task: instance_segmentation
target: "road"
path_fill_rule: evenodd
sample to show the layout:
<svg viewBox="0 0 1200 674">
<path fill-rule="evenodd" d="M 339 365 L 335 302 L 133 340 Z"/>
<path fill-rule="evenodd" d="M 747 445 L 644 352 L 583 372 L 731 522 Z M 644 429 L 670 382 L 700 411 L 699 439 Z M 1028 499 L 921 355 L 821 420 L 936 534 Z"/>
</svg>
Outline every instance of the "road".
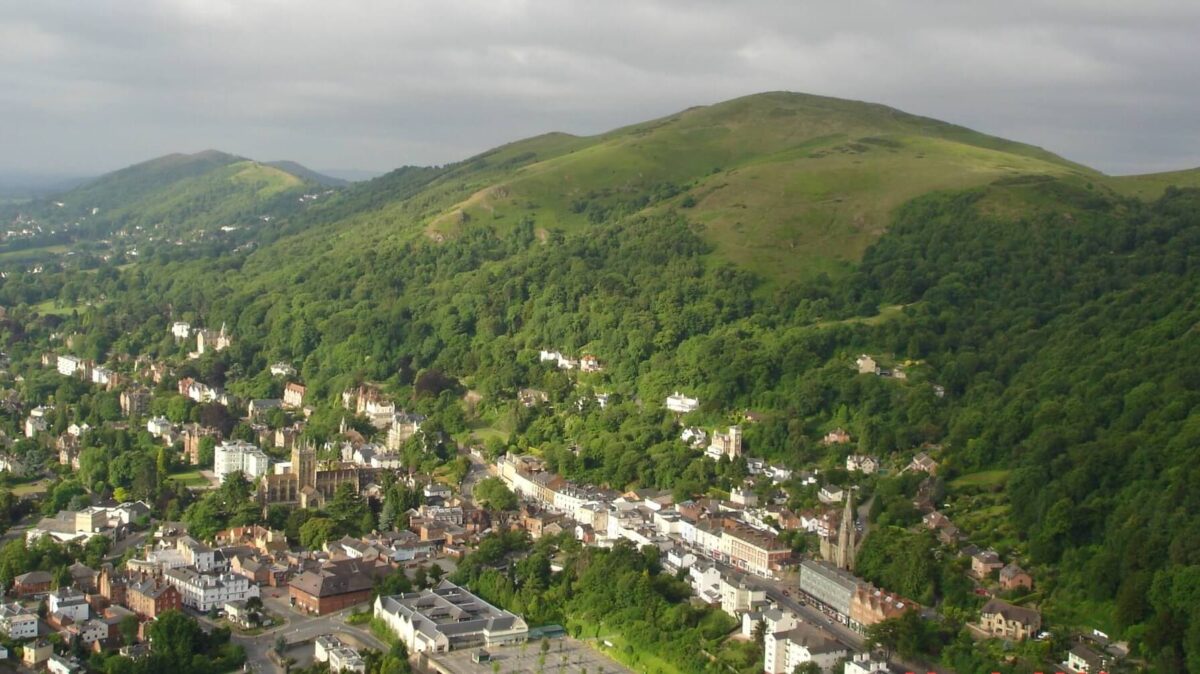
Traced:
<svg viewBox="0 0 1200 674">
<path fill-rule="evenodd" d="M 268 674 L 279 674 L 283 671 L 268 658 L 277 638 L 282 635 L 290 645 L 306 642 L 326 634 L 336 634 L 352 646 L 385 652 L 390 648 L 367 629 L 345 623 L 345 619 L 352 613 L 355 608 L 370 610 L 370 604 L 365 604 L 322 616 L 313 616 L 293 611 L 289 604 L 286 591 L 280 588 L 263 587 L 263 605 L 271 614 L 284 617 L 287 622 L 282 625 L 251 636 L 234 632 L 231 638 L 233 642 L 243 646 L 246 651 L 247 663 L 252 671 Z M 205 627 L 210 628 L 217 624 L 205 616 L 189 610 Z"/>
<path fill-rule="evenodd" d="M 461 485 L 461 496 L 464 502 L 468 504 L 473 504 L 472 493 L 474 485 L 484 478 L 491 476 L 493 470 L 492 466 L 472 453 L 468 451 L 462 454 L 470 461 L 470 467 Z"/>
</svg>

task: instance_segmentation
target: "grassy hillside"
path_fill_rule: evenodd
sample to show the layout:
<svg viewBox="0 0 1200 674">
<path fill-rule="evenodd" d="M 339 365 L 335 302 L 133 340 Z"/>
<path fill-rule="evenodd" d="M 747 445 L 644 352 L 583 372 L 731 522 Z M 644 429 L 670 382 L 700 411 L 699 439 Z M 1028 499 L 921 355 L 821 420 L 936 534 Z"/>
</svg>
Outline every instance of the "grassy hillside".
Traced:
<svg viewBox="0 0 1200 674">
<path fill-rule="evenodd" d="M 494 225 L 503 231 L 530 217 L 540 233 L 580 231 L 613 217 L 678 207 L 700 228 L 702 237 L 715 247 L 713 259 L 730 261 L 774 279 L 801 278 L 846 268 L 882 233 L 894 208 L 930 191 L 967 188 L 1014 176 L 1039 175 L 1095 180 L 1102 175 L 1042 150 L 878 105 L 790 93 L 772 93 L 746 97 L 585 138 L 553 133 L 508 145 L 445 169 L 415 196 L 381 204 L 347 219 L 348 230 L 358 228 L 374 242 L 384 235 L 408 238 L 418 231 L 436 240 L 456 236 L 474 225 Z"/>
<path fill-rule="evenodd" d="M 1200 187 L 1200 168 L 1140 175 L 1116 176 L 1106 179 L 1105 184 L 1114 191 L 1121 194 L 1147 200 L 1156 199 L 1161 196 L 1167 187 Z"/>
</svg>

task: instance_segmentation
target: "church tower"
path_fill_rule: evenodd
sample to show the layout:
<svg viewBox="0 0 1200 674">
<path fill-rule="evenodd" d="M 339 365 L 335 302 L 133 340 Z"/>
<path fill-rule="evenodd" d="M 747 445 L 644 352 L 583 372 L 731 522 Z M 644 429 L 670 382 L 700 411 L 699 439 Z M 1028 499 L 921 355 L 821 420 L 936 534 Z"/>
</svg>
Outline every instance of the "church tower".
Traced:
<svg viewBox="0 0 1200 674">
<path fill-rule="evenodd" d="M 297 488 L 302 489 L 306 487 L 315 487 L 316 469 L 316 450 L 306 441 L 297 441 L 292 450 L 292 470 L 297 477 L 298 484 Z"/>
<path fill-rule="evenodd" d="M 833 562 L 837 567 L 850 571 L 854 570 L 857 545 L 857 533 L 854 522 L 853 491 L 847 488 L 846 493 L 844 510 L 838 533 L 838 543 Z"/>
</svg>

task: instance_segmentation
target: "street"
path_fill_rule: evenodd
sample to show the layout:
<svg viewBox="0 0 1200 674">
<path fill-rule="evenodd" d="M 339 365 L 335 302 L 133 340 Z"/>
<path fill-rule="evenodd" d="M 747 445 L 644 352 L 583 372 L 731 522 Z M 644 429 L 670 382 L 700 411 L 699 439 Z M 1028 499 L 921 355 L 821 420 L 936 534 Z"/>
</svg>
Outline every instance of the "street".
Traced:
<svg viewBox="0 0 1200 674">
<path fill-rule="evenodd" d="M 262 597 L 265 608 L 272 614 L 285 618 L 287 622 L 282 625 L 252 636 L 239 634 L 235 629 L 231 638 L 233 642 L 241 645 L 246 649 L 247 663 L 252 671 L 268 674 L 276 674 L 283 671 L 268 658 L 278 636 L 283 635 L 289 645 L 310 641 L 321 635 L 336 634 L 349 644 L 360 649 L 372 649 L 385 652 L 390 648 L 367 629 L 346 624 L 345 619 L 356 609 L 370 611 L 372 606 L 367 603 L 323 616 L 312 616 L 291 610 L 286 589 L 264 587 Z M 217 625 L 205 615 L 189 610 L 189 614 L 195 617 L 209 629 Z"/>
</svg>

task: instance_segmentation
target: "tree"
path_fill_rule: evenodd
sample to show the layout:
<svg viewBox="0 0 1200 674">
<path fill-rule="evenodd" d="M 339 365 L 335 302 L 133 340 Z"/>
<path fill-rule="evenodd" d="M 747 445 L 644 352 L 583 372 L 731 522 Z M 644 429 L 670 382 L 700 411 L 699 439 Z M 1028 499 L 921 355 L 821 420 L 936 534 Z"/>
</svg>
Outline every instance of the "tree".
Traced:
<svg viewBox="0 0 1200 674">
<path fill-rule="evenodd" d="M 123 617 L 118 626 L 124 642 L 127 646 L 135 643 L 140 625 L 140 623 L 136 615 L 130 615 Z"/>
<path fill-rule="evenodd" d="M 332 519 L 324 517 L 318 517 L 309 520 L 300 527 L 299 536 L 301 546 L 308 549 L 319 549 L 328 541 L 333 538 L 337 529 L 337 525 Z"/>
<path fill-rule="evenodd" d="M 476 502 L 493 512 L 509 510 L 515 510 L 519 504 L 516 496 L 501 479 L 494 477 L 488 477 L 475 484 L 472 493 Z"/>
<path fill-rule="evenodd" d="M 798 664 L 793 670 L 793 674 L 822 674 L 822 667 L 816 662 L 812 660 Z"/>
</svg>

